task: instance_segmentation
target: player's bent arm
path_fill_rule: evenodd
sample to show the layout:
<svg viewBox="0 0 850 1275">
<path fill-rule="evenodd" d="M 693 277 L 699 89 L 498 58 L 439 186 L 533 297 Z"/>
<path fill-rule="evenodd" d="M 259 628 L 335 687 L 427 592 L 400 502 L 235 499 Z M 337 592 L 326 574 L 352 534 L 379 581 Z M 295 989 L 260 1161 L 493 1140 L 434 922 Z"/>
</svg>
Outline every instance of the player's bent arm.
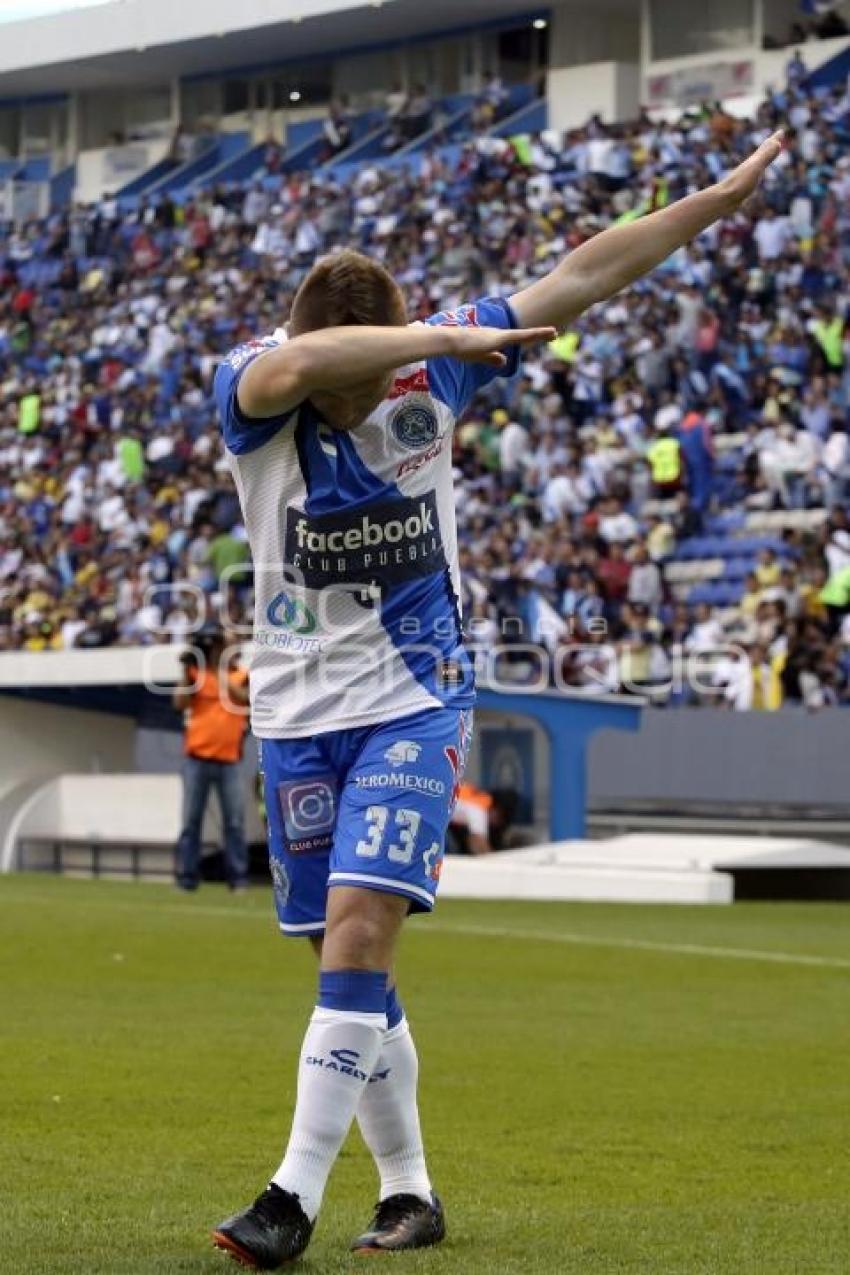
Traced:
<svg viewBox="0 0 850 1275">
<path fill-rule="evenodd" d="M 404 365 L 443 356 L 500 367 L 505 363 L 503 348 L 549 340 L 553 334 L 549 327 L 522 329 L 470 328 L 414 324 L 406 327 L 348 326 L 322 329 L 299 336 L 262 355 L 247 366 L 239 382 L 237 397 L 239 408 L 247 418 L 263 420 L 276 417 L 296 407 L 316 391 L 345 389 L 388 374 Z"/>
<path fill-rule="evenodd" d="M 685 198 L 669 207 L 628 224 L 609 228 L 582 245 L 546 277 L 510 298 L 518 323 L 525 325 L 552 324 L 561 330 L 591 306 L 612 296 L 650 271 L 720 218 L 731 215 L 756 188 L 764 172 L 782 151 L 782 132 L 767 139 L 747 160 L 717 184 Z"/>
</svg>

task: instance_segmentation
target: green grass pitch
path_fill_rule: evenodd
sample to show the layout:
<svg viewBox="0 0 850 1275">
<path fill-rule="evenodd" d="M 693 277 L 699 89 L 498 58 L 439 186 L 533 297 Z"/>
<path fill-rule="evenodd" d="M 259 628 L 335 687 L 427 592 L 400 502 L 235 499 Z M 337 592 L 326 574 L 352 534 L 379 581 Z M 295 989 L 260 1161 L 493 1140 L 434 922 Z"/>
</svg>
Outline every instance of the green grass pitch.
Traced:
<svg viewBox="0 0 850 1275">
<path fill-rule="evenodd" d="M 850 907 L 745 904 L 728 909 L 443 902 L 434 916 L 410 923 L 398 972 L 422 1059 L 422 1107 L 432 1173 L 447 1205 L 450 1239 L 440 1251 L 386 1259 L 397 1273 L 467 1274 L 831 1275 L 850 1271 Z M 235 898 L 212 886 L 187 899 L 164 887 L 22 876 L 0 880 L 0 1270 L 15 1275 L 207 1275 L 232 1269 L 209 1242 L 209 1227 L 250 1200 L 280 1159 L 293 1097 L 296 1053 L 312 1002 L 315 969 L 306 944 L 278 938 L 266 890 Z M 361 1272 L 365 1259 L 347 1255 L 347 1244 L 368 1219 L 376 1188 L 371 1161 L 354 1132 L 334 1172 L 317 1234 L 302 1267 L 305 1272 Z"/>
</svg>

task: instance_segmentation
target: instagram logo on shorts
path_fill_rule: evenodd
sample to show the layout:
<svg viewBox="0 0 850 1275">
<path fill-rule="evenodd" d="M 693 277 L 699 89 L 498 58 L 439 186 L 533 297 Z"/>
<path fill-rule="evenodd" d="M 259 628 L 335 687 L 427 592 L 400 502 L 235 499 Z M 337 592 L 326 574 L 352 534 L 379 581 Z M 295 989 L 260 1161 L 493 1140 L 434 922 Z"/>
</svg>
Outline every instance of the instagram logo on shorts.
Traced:
<svg viewBox="0 0 850 1275">
<path fill-rule="evenodd" d="M 309 837 L 332 831 L 336 815 L 336 801 L 334 785 L 323 779 L 297 780 L 281 784 L 278 790 L 283 818 L 287 835 L 290 839 Z"/>
</svg>

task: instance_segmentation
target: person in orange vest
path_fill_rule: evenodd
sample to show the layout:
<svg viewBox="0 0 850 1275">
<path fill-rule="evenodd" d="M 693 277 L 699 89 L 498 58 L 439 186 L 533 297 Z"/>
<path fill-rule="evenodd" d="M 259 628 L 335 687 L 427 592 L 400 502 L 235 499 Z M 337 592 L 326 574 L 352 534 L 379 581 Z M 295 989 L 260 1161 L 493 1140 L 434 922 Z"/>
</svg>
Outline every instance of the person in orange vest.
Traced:
<svg viewBox="0 0 850 1275">
<path fill-rule="evenodd" d="M 174 707 L 184 714 L 183 824 L 176 850 L 176 884 L 183 890 L 194 891 L 200 883 L 201 835 L 203 820 L 211 788 L 216 788 L 224 827 L 224 848 L 228 881 L 232 891 L 246 888 L 248 864 L 244 832 L 244 804 L 240 765 L 247 722 L 248 671 L 229 658 L 221 630 L 202 630 L 195 640 L 197 649 L 181 658 L 183 677 L 173 696 Z"/>
<path fill-rule="evenodd" d="M 461 783 L 458 787 L 457 798 L 450 822 L 450 827 L 454 833 L 461 833 L 460 839 L 470 854 L 477 855 L 490 853 L 492 849 L 489 834 L 490 813 L 493 803 L 491 795 L 469 783 Z"/>
<path fill-rule="evenodd" d="M 500 790 L 490 793 L 467 782 L 463 782 L 458 786 L 456 803 L 450 821 L 450 829 L 458 848 L 458 852 L 476 855 L 486 854 L 506 847 L 505 835 L 513 822 L 517 806 L 517 793 L 507 790 Z"/>
</svg>

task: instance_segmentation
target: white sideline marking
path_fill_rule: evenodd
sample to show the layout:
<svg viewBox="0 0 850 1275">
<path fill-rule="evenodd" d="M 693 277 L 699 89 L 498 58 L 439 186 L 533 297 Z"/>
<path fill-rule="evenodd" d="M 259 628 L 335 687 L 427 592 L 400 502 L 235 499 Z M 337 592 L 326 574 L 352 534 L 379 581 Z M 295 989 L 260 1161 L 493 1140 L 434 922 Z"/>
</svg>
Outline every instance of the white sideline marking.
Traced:
<svg viewBox="0 0 850 1275">
<path fill-rule="evenodd" d="M 506 928 L 445 924 L 437 922 L 429 928 L 442 932 L 450 932 L 463 935 L 539 941 L 619 949 L 635 949 L 653 952 L 807 966 L 850 969 L 850 959 L 826 957 L 797 953 L 775 952 L 754 949 L 714 946 L 588 935 L 570 932 L 537 931 Z"/>
<path fill-rule="evenodd" d="M 470 937 L 480 937 L 585 946 L 625 950 L 640 950 L 665 954 L 760 962 L 808 967 L 850 970 L 850 959 L 767 950 L 656 941 L 634 938 L 583 934 L 569 931 L 557 931 L 446 923 L 428 918 L 415 928 L 415 935 L 449 933 Z M 143 901 L 131 902 L 106 900 L 105 904 L 114 910 L 155 913 L 159 916 L 176 915 L 214 917 L 260 921 L 272 928 L 276 928 L 275 918 L 265 910 L 245 910 L 236 905 L 232 907 L 200 904 L 195 906 L 180 903 Z M 56 895 L 5 893 L 0 885 L 0 900 L 33 904 L 57 902 Z M 99 899 L 94 907 L 101 906 Z"/>
</svg>

